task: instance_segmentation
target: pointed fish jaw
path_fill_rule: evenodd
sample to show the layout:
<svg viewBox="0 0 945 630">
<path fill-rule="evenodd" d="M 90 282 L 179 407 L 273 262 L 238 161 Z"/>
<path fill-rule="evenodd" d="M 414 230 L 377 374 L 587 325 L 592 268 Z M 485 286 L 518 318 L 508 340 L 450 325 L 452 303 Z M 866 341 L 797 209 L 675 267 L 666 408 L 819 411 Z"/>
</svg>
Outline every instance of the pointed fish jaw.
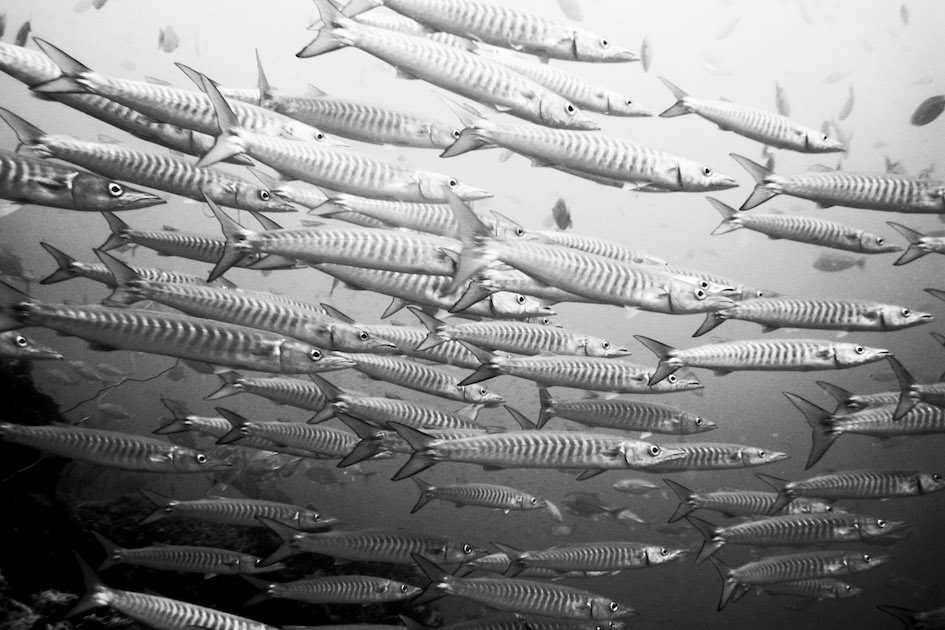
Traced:
<svg viewBox="0 0 945 630">
<path fill-rule="evenodd" d="M 853 344 L 837 344 L 835 360 L 838 367 L 851 367 L 876 362 L 882 360 L 888 356 L 892 356 L 892 353 L 886 349 L 866 347 Z"/>
<path fill-rule="evenodd" d="M 746 448 L 741 451 L 740 456 L 742 463 L 748 466 L 754 466 L 763 465 L 785 460 L 790 456 L 786 453 L 774 451 L 769 451 L 764 449 Z"/>
<path fill-rule="evenodd" d="M 625 462 L 629 468 L 637 470 L 645 470 L 652 466 L 657 466 L 664 463 L 681 459 L 687 456 L 686 452 L 680 449 L 671 448 L 657 444 L 633 440 L 628 440 L 623 446 Z"/>
<path fill-rule="evenodd" d="M 472 201 L 490 198 L 494 196 L 491 192 L 468 185 L 460 182 L 453 191 L 456 195 L 465 201 Z"/>
<path fill-rule="evenodd" d="M 572 49 L 575 60 L 579 61 L 605 63 L 619 63 L 640 61 L 639 55 L 630 49 L 612 43 L 608 37 L 586 31 L 576 31 L 573 36 Z"/>
</svg>

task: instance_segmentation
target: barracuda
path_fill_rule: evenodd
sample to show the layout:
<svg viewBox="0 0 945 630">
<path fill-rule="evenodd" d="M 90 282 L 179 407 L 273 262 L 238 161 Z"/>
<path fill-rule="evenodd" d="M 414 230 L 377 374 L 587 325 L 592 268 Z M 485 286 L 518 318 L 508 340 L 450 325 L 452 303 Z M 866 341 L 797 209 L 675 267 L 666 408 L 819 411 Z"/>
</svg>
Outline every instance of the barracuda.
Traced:
<svg viewBox="0 0 945 630">
<path fill-rule="evenodd" d="M 352 6 L 346 6 L 345 15 L 355 16 L 375 6 L 385 6 L 428 27 L 434 31 L 441 31 L 502 47 L 514 49 L 541 57 L 590 62 L 630 62 L 639 59 L 635 53 L 611 42 L 604 36 L 576 28 L 571 24 L 508 7 L 470 0 L 360 0 Z"/>
<path fill-rule="evenodd" d="M 746 158 L 733 154 L 729 154 L 745 168 L 756 182 L 756 188 L 738 210 L 750 210 L 780 193 L 813 201 L 823 208 L 835 205 L 889 212 L 939 214 L 945 212 L 945 182 L 897 175 L 847 172 L 828 170 L 787 177 L 778 175 Z"/>
<path fill-rule="evenodd" d="M 407 442 L 392 430 L 380 429 L 373 425 L 345 413 L 335 412 L 335 417 L 357 434 L 361 441 L 338 464 L 339 469 L 353 465 L 382 453 L 388 454 L 399 453 L 410 454 L 414 452 Z M 494 431 L 496 429 L 474 428 L 424 428 L 424 432 L 438 439 L 447 440 L 478 436 Z M 387 426 L 385 422 L 382 426 Z"/>
<path fill-rule="evenodd" d="M 298 53 L 298 57 L 311 57 L 346 46 L 354 46 L 397 68 L 400 74 L 423 79 L 433 84 L 476 101 L 488 104 L 514 115 L 543 125 L 576 129 L 599 129 L 598 125 L 583 116 L 574 105 L 550 90 L 505 67 L 462 49 L 425 38 L 374 28 L 347 18 L 328 0 L 315 0 L 323 25 L 315 39 Z M 345 9 L 349 14 L 357 13 L 353 8 Z"/>
<path fill-rule="evenodd" d="M 662 564 L 685 557 L 690 551 L 682 549 L 673 549 L 651 544 L 625 541 L 613 542 L 600 541 L 587 543 L 574 543 L 543 550 L 523 551 L 497 543 L 493 543 L 510 558 L 509 568 L 504 574 L 509 577 L 514 577 L 527 568 L 552 570 L 560 574 L 573 571 L 586 572 L 616 572 L 624 570 L 645 568 Z"/>
<path fill-rule="evenodd" d="M 539 387 L 539 396 L 541 408 L 537 426 L 540 430 L 554 417 L 559 417 L 589 426 L 621 430 L 685 435 L 706 432 L 717 428 L 716 423 L 705 419 L 698 414 L 665 404 L 616 398 L 608 399 L 604 398 L 561 400 L 553 398 L 547 387 Z"/>
<path fill-rule="evenodd" d="M 934 317 L 929 313 L 920 312 L 896 305 L 864 300 L 822 299 L 776 296 L 741 301 L 730 307 L 706 314 L 706 319 L 692 337 L 701 336 L 729 319 L 750 321 L 763 325 L 762 332 L 770 332 L 781 327 L 849 331 L 890 331 L 903 329 L 934 321 Z"/>
<path fill-rule="evenodd" d="M 659 364 L 649 382 L 654 385 L 684 366 L 709 368 L 722 375 L 741 370 L 805 371 L 849 368 L 881 360 L 889 356 L 889 350 L 865 347 L 857 344 L 814 340 L 742 340 L 703 345 L 687 349 L 677 349 L 641 335 L 633 336 L 659 358 Z"/>
<path fill-rule="evenodd" d="M 235 372 L 229 372 L 219 375 L 224 383 L 221 387 L 206 398 L 206 400 L 215 400 L 242 393 L 249 393 L 263 397 L 281 405 L 288 405 L 315 412 L 321 411 L 325 404 L 326 400 L 325 396 L 317 385 L 309 381 L 279 377 L 257 378 L 243 376 Z"/>
<path fill-rule="evenodd" d="M 631 143 L 617 137 L 524 124 L 506 125 L 490 121 L 469 106 L 452 106 L 465 127 L 456 142 L 442 153 L 440 157 L 451 157 L 480 148 L 498 146 L 530 158 L 534 166 L 548 166 L 604 184 L 642 192 L 697 192 L 732 188 L 738 186 L 733 179 L 693 160 L 670 153 Z"/>
<path fill-rule="evenodd" d="M 250 605 L 272 599 L 284 599 L 316 604 L 360 604 L 385 603 L 406 600 L 418 595 L 422 589 L 409 584 L 381 577 L 358 575 L 332 575 L 288 582 L 269 582 L 255 578 L 247 578 L 249 582 L 262 591 L 246 603 Z"/>
<path fill-rule="evenodd" d="M 232 425 L 232 429 L 216 442 L 220 444 L 227 444 L 240 440 L 244 437 L 262 438 L 283 445 L 310 452 L 329 459 L 341 459 L 354 448 L 358 440 L 356 435 L 348 431 L 302 423 L 277 421 L 267 422 L 252 421 L 223 407 L 215 410 Z"/>
<path fill-rule="evenodd" d="M 887 242 L 884 237 L 840 223 L 817 218 L 797 215 L 741 213 L 714 198 L 706 198 L 722 216 L 722 222 L 711 234 L 718 235 L 744 228 L 767 235 L 770 239 L 784 239 L 848 251 L 871 254 L 888 253 L 901 251 L 901 247 Z"/>
<path fill-rule="evenodd" d="M 684 453 L 683 457 L 655 465 L 650 470 L 654 472 L 674 472 L 694 470 L 718 470 L 744 468 L 769 464 L 788 459 L 788 454 L 740 444 L 708 443 L 685 443 L 667 444 L 666 447 Z"/>
<path fill-rule="evenodd" d="M 561 231 L 533 231 L 540 239 L 550 243 L 567 247 L 628 263 L 639 263 L 659 265 L 665 265 L 668 263 L 664 259 L 631 249 L 621 243 L 600 239 L 577 233 Z"/>
<path fill-rule="evenodd" d="M 60 424 L 52 425 L 30 426 L 0 422 L 0 440 L 34 448 L 46 454 L 124 470 L 175 474 L 182 473 L 201 473 L 227 470 L 231 466 L 228 462 L 197 451 L 152 438 L 118 432 L 83 428 Z"/>
<path fill-rule="evenodd" d="M 779 496 L 778 493 L 742 490 L 724 490 L 705 493 L 695 492 L 676 482 L 669 479 L 662 479 L 667 486 L 675 492 L 680 502 L 668 523 L 674 523 L 697 509 L 708 509 L 720 512 L 726 516 L 749 516 L 753 517 L 774 514 L 796 514 L 843 513 L 843 509 L 832 507 L 828 502 L 803 498 L 798 498 L 777 510 L 771 511 Z"/>
<path fill-rule="evenodd" d="M 0 202 L 0 215 L 9 214 L 24 204 L 30 204 L 88 212 L 122 211 L 145 208 L 166 203 L 158 196 L 126 186 L 111 179 L 52 162 L 0 150 L 0 199 L 9 203 Z"/>
<path fill-rule="evenodd" d="M 51 348 L 38 343 L 24 336 L 16 331 L 8 331 L 0 334 L 0 358 L 31 361 L 36 360 L 60 360 L 64 358 L 62 354 Z"/>
<path fill-rule="evenodd" d="M 433 500 L 441 500 L 454 503 L 456 507 L 475 506 L 498 509 L 507 514 L 512 510 L 528 510 L 541 509 L 547 506 L 546 500 L 542 498 L 511 487 L 484 483 L 465 483 L 434 486 L 414 476 L 413 480 L 417 485 L 420 491 L 420 497 L 410 513 L 414 513 Z"/>
<path fill-rule="evenodd" d="M 269 332 L 182 315 L 145 310 L 43 303 L 32 300 L 29 296 L 6 284 L 0 282 L 0 332 L 27 326 L 42 326 L 66 335 L 76 336 L 88 341 L 91 347 L 140 351 L 232 367 L 272 372 L 299 373 L 347 368 L 352 362 L 343 355 L 332 354 L 305 343 Z"/>
<path fill-rule="evenodd" d="M 892 222 L 886 224 L 895 229 L 907 239 L 909 243 L 908 249 L 893 263 L 896 266 L 904 265 L 930 253 L 945 254 L 945 237 L 931 234 L 924 234 L 898 223 Z"/>
<path fill-rule="evenodd" d="M 814 129 L 808 128 L 782 115 L 726 101 L 717 101 L 692 97 L 672 83 L 660 76 L 660 79 L 678 101 L 659 116 L 666 118 L 694 113 L 718 125 L 720 129 L 733 132 L 769 146 L 807 153 L 817 153 L 840 152 L 848 150 L 843 144 Z"/>
</svg>

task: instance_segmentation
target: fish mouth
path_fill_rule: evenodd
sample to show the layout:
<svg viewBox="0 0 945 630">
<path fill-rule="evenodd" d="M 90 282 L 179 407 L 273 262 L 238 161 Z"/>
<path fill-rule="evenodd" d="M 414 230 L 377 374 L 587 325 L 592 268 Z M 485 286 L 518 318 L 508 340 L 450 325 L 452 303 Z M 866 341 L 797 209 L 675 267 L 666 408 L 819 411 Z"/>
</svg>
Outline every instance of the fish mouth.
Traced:
<svg viewBox="0 0 945 630">
<path fill-rule="evenodd" d="M 714 182 L 713 187 L 714 190 L 721 190 L 733 188 L 738 187 L 738 183 L 733 178 L 726 176 L 721 176 Z"/>
<path fill-rule="evenodd" d="M 283 199 L 272 193 L 273 199 L 264 211 L 262 210 L 263 213 L 269 212 L 276 213 L 295 213 L 299 211 L 296 206 L 287 200 Z"/>
<path fill-rule="evenodd" d="M 589 119 L 584 118 L 582 119 L 577 119 L 568 124 L 568 129 L 581 130 L 587 130 L 594 131 L 602 129 L 599 124 Z"/>
<path fill-rule="evenodd" d="M 771 452 L 766 459 L 767 463 L 771 463 L 785 460 L 789 458 L 788 454 L 780 452 Z"/>
<path fill-rule="evenodd" d="M 931 322 L 935 319 L 933 315 L 929 313 L 920 313 L 916 315 L 918 320 Z"/>
<path fill-rule="evenodd" d="M 639 55 L 628 49 L 622 49 L 611 54 L 608 59 L 615 62 L 629 62 L 640 61 Z"/>
<path fill-rule="evenodd" d="M 464 201 L 474 201 L 494 197 L 494 194 L 488 191 L 465 185 L 461 191 L 457 192 L 457 196 Z"/>
<path fill-rule="evenodd" d="M 153 194 L 141 191 L 126 191 L 120 203 L 118 210 L 125 210 L 140 209 L 168 203 L 166 200 Z"/>
</svg>

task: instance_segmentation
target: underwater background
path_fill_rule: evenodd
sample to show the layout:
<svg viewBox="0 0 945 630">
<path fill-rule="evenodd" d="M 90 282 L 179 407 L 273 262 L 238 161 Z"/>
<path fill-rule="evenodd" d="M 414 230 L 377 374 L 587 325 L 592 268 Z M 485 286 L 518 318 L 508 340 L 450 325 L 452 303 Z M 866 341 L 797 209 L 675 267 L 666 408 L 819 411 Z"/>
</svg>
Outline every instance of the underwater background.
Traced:
<svg viewBox="0 0 945 630">
<path fill-rule="evenodd" d="M 853 90 L 856 105 L 838 126 L 849 139 L 849 154 L 806 155 L 776 149 L 774 171 L 792 175 L 819 163 L 854 171 L 885 171 L 885 158 L 900 162 L 910 175 L 933 165 L 932 178 L 945 179 L 944 119 L 919 128 L 908 121 L 919 102 L 945 90 L 944 4 L 936 0 L 884 1 L 749 0 L 634 2 L 583 0 L 581 25 L 636 51 L 645 36 L 653 49 L 652 65 L 552 62 L 628 95 L 657 114 L 675 101 L 656 77 L 664 76 L 691 94 L 775 111 L 775 82 L 787 90 L 794 120 L 815 128 L 837 116 Z M 221 486 L 204 476 L 160 476 L 67 464 L 55 483 L 56 504 L 42 501 L 3 505 L 4 520 L 21 510 L 42 509 L 87 526 L 112 524 L 117 541 L 130 547 L 155 541 L 231 544 L 179 525 L 133 526 L 151 508 L 136 492 L 141 486 L 176 498 L 198 498 L 211 491 L 309 504 L 356 527 L 391 526 L 441 533 L 486 546 L 493 540 L 527 550 L 578 541 L 630 540 L 697 549 L 703 537 L 684 522 L 664 527 L 678 500 L 667 488 L 641 497 L 619 494 L 610 485 L 630 475 L 659 483 L 660 476 L 612 471 L 579 483 L 573 471 L 521 470 L 486 472 L 472 465 L 443 463 L 421 475 L 435 485 L 471 481 L 501 483 L 558 501 L 573 492 L 596 493 L 606 505 L 629 507 L 643 522 L 566 516 L 564 529 L 544 511 L 504 513 L 438 501 L 411 515 L 418 491 L 414 483 L 388 481 L 404 460 L 400 457 L 339 470 L 331 460 L 284 475 L 249 472 Z M 496 210 L 527 227 L 550 227 L 551 206 L 561 197 L 569 204 L 574 232 L 620 241 L 684 267 L 706 271 L 787 295 L 869 299 L 934 313 L 936 323 L 889 333 L 853 333 L 844 339 L 890 349 L 920 382 L 937 382 L 945 369 L 945 351 L 928 333 L 942 330 L 945 305 L 922 291 L 926 287 L 945 289 L 942 259 L 932 254 L 900 268 L 891 265 L 898 254 L 867 255 L 864 264 L 829 273 L 813 267 L 823 248 L 768 238 L 747 230 L 711 237 L 721 218 L 699 193 L 646 194 L 614 189 L 531 164 L 519 155 L 500 163 L 498 150 L 483 150 L 444 161 L 435 151 L 350 143 L 353 148 L 415 167 L 449 174 L 496 195 L 472 206 Z M 246 1 L 112 0 L 96 11 L 88 0 L 2 0 L 9 42 L 20 23 L 98 72 L 125 78 L 155 77 L 182 87 L 193 87 L 173 62 L 187 64 L 227 87 L 255 87 L 257 50 L 270 83 L 287 94 L 303 94 L 310 83 L 329 94 L 380 103 L 458 125 L 435 86 L 396 78 L 393 68 L 357 49 L 344 49 L 307 60 L 294 56 L 311 38 L 318 11 L 307 0 Z M 709 563 L 677 562 L 613 576 L 563 581 L 627 603 L 641 612 L 627 626 L 728 628 L 764 624 L 769 628 L 897 628 L 900 623 L 875 609 L 881 603 L 922 610 L 945 605 L 944 493 L 915 498 L 842 504 L 853 511 L 911 523 L 911 537 L 886 547 L 856 546 L 892 556 L 891 562 L 847 580 L 864 590 L 856 599 L 816 602 L 752 594 L 716 613 L 722 581 Z M 694 369 L 705 390 L 650 398 L 699 413 L 719 425 L 717 431 L 678 440 L 742 443 L 788 453 L 791 458 L 762 468 L 663 475 L 699 492 L 725 488 L 769 490 L 755 472 L 796 480 L 834 469 L 899 468 L 945 473 L 945 437 L 938 435 L 884 441 L 844 435 L 814 468 L 803 471 L 811 440 L 809 426 L 781 392 L 792 392 L 829 409 L 834 404 L 813 381 L 822 379 L 859 394 L 897 388 L 885 362 L 831 373 L 741 372 L 722 377 Z M 177 399 L 202 416 L 221 405 L 250 418 L 304 420 L 312 414 L 249 395 L 205 402 L 221 381 L 186 369 L 147 380 L 175 365 L 174 359 L 125 352 L 95 353 L 81 340 L 32 327 L 27 334 L 73 360 L 114 365 L 132 378 L 96 398 L 103 384 L 77 378 L 67 385 L 50 372 L 70 370 L 58 362 L 33 365 L 32 380 L 71 423 L 149 435 L 168 415 L 160 399 Z M 740 187 L 711 194 L 737 208 L 752 190 L 753 181 L 727 154 L 738 153 L 759 161 L 760 143 L 721 130 L 695 115 L 677 118 L 619 118 L 588 114 L 609 134 L 695 159 L 736 178 Z M 638 333 L 678 347 L 762 336 L 757 324 L 732 320 L 699 341 L 691 339 L 703 315 L 628 314 L 612 306 L 558 304 L 555 323 L 632 348 L 632 361 L 655 366 L 656 358 L 631 337 Z M 0 221 L 0 248 L 20 259 L 24 272 L 38 280 L 54 270 L 54 262 L 38 245 L 43 240 L 86 262 L 110 233 L 102 216 L 28 205 Z M 332 286 L 332 278 L 310 269 L 261 273 L 235 268 L 225 276 L 237 286 L 331 304 L 361 323 L 379 323 L 389 297 Z M 50 539 L 40 551 L 23 543 L 44 541 L 24 525 L 7 529 L 0 570 L 18 597 L 17 568 L 31 562 L 59 590 L 79 592 L 81 583 L 66 541 L 96 559 L 97 547 L 89 535 Z M 92 140 L 103 134 L 134 146 L 155 148 L 59 103 L 41 100 L 11 77 L 0 75 L 0 104 L 43 130 Z M 156 592 L 198 603 L 243 602 L 255 590 L 238 578 L 165 577 L 123 567 L 103 576 L 111 586 Z M 898 221 L 924 233 L 944 228 L 937 215 L 903 215 L 838 207 L 819 209 L 811 202 L 780 196 L 759 211 L 802 213 L 854 225 L 906 245 L 885 221 Z M 220 233 L 206 206 L 162 193 L 168 204 L 120 214 L 133 228 Z M 268 623 L 306 625 L 328 621 L 324 608 L 277 600 L 239 613 Z M 100 302 L 107 288 L 81 279 L 47 286 L 31 283 L 30 294 L 44 301 Z M 488 384 L 531 419 L 539 409 L 535 384 L 503 375 Z M 339 387 L 435 402 L 433 398 L 346 371 L 326 376 Z M 206 274 L 209 266 L 140 249 L 122 255 L 133 264 Z M 454 597 L 431 604 L 450 622 L 482 612 L 480 606 Z M 730 545 L 720 554 L 732 566 L 778 551 Z M 374 621 L 362 607 L 332 607 L 333 622 Z M 515 7 L 564 19 L 557 2 L 522 0 Z M 483 409 L 481 424 L 515 427 L 504 409 Z M 15 476 L 0 485 L 16 484 L 20 498 L 53 492 L 47 485 L 31 489 Z M 180 42 L 171 53 L 159 49 L 159 32 L 171 26 Z M 276 540 L 256 531 L 248 541 L 264 555 Z M 778 336 L 833 338 L 831 331 L 777 332 Z M 102 402 L 125 408 L 131 417 L 118 419 L 102 411 Z M 14 150 L 17 137 L 3 126 L 0 148 Z M 286 227 L 297 226 L 306 214 L 273 216 Z M 393 321 L 417 326 L 414 316 L 402 310 Z M 557 389 L 561 397 L 577 398 L 582 392 Z M 250 179 L 242 167 L 225 167 Z"/>
</svg>

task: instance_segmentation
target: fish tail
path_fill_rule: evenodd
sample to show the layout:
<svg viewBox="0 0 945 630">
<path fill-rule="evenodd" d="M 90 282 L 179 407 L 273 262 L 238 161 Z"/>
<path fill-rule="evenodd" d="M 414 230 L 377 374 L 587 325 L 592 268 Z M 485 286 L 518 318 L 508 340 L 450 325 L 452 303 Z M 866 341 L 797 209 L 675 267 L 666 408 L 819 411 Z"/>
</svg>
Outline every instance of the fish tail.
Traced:
<svg viewBox="0 0 945 630">
<path fill-rule="evenodd" d="M 208 281 L 212 282 L 221 276 L 232 267 L 242 261 L 247 254 L 237 246 L 246 240 L 247 236 L 255 233 L 244 229 L 240 224 L 226 215 L 220 207 L 204 194 L 205 199 L 209 205 L 213 213 L 219 221 L 226 240 L 223 252 L 218 262 L 208 277 Z"/>
<path fill-rule="evenodd" d="M 5 282 L 0 281 L 0 332 L 22 328 L 25 324 L 17 313 L 19 309 L 20 305 L 31 300 L 30 296 Z"/>
<path fill-rule="evenodd" d="M 296 537 L 302 532 L 279 521 L 260 516 L 255 517 L 262 524 L 280 537 L 284 543 L 271 554 L 257 563 L 256 567 L 267 567 L 276 563 L 297 553 L 295 543 Z"/>
<path fill-rule="evenodd" d="M 317 374 L 309 374 L 312 381 L 322 393 L 329 402 L 335 402 L 341 399 L 344 394 L 342 390 L 324 378 Z"/>
<path fill-rule="evenodd" d="M 66 615 L 66 617 L 72 617 L 92 609 L 109 604 L 111 591 L 103 584 L 98 576 L 95 572 L 82 557 L 74 553 L 78 565 L 82 574 L 86 591 L 77 603 Z"/>
<path fill-rule="evenodd" d="M 416 476 L 412 477 L 412 478 L 420 490 L 420 495 L 417 502 L 411 511 L 411 513 L 415 513 L 434 498 L 432 494 L 434 487 Z"/>
<path fill-rule="evenodd" d="M 702 562 L 711 556 L 723 546 L 724 542 L 715 538 L 715 527 L 712 523 L 696 517 L 687 516 L 686 520 L 701 533 L 705 539 L 696 558 L 696 562 Z"/>
<path fill-rule="evenodd" d="M 508 405 L 504 405 L 505 409 L 520 426 L 524 430 L 535 430 L 537 429 L 536 425 L 529 420 L 525 415 Z"/>
<path fill-rule="evenodd" d="M 555 417 L 554 410 L 554 405 L 555 401 L 547 387 L 539 386 L 538 390 L 539 392 L 540 408 L 538 420 L 536 426 L 537 429 L 542 429 L 551 418 Z"/>
<path fill-rule="evenodd" d="M 658 77 L 663 83 L 672 93 L 677 100 L 675 104 L 660 114 L 659 116 L 666 118 L 685 115 L 691 113 L 688 107 L 684 103 L 684 99 L 689 95 L 677 86 L 663 77 Z"/>
<path fill-rule="evenodd" d="M 45 242 L 40 242 L 41 246 L 54 258 L 59 268 L 40 282 L 41 285 L 50 284 L 59 282 L 76 277 L 76 274 L 71 270 L 71 266 L 75 261 L 75 259 L 49 244 Z"/>
<path fill-rule="evenodd" d="M 0 117 L 11 127 L 18 139 L 19 143 L 16 152 L 40 157 L 46 157 L 45 151 L 40 150 L 32 150 L 31 147 L 41 144 L 41 138 L 47 134 L 22 118 L 5 109 L 0 108 Z"/>
<path fill-rule="evenodd" d="M 501 371 L 492 365 L 494 356 L 492 352 L 480 348 L 464 341 L 458 341 L 461 345 L 474 355 L 481 364 L 476 371 L 459 382 L 460 387 L 480 382 L 492 378 L 501 374 Z"/>
<path fill-rule="evenodd" d="M 705 319 L 701 326 L 693 333 L 692 337 L 699 337 L 714 329 L 726 321 L 726 318 L 718 312 L 707 312 Z"/>
<path fill-rule="evenodd" d="M 506 577 L 514 577 L 524 571 L 527 567 L 522 561 L 522 557 L 524 552 L 513 547 L 497 542 L 492 542 L 493 545 L 508 557 L 509 561 L 509 565 L 503 575 Z"/>
<path fill-rule="evenodd" d="M 714 556 L 710 556 L 709 559 L 718 572 L 723 581 L 723 588 L 717 610 L 721 611 L 731 599 L 738 584 L 730 575 L 730 568 L 722 561 Z"/>
<path fill-rule="evenodd" d="M 306 58 L 320 55 L 341 48 L 350 44 L 347 38 L 336 31 L 337 27 L 343 24 L 345 16 L 331 0 L 314 0 L 321 19 L 324 25 L 320 28 L 316 38 L 295 55 L 299 58 Z"/>
<path fill-rule="evenodd" d="M 88 86 L 78 79 L 82 74 L 92 72 L 90 68 L 85 66 L 58 48 L 39 38 L 34 37 L 34 41 L 60 70 L 62 75 L 55 79 L 31 86 L 31 90 L 42 94 L 57 93 L 82 93 L 91 91 Z"/>
<path fill-rule="evenodd" d="M 689 505 L 689 501 L 693 494 L 693 491 L 678 483 L 669 479 L 663 479 L 664 483 L 675 492 L 680 501 L 675 511 L 668 521 L 669 524 L 677 521 L 686 516 L 695 510 L 694 506 Z"/>
<path fill-rule="evenodd" d="M 798 396 L 790 393 L 784 392 L 789 401 L 803 414 L 812 431 L 812 445 L 805 469 L 809 469 L 820 459 L 839 436 L 839 433 L 832 430 L 831 413 Z"/>
<path fill-rule="evenodd" d="M 896 408 L 893 416 L 893 420 L 898 421 L 913 409 L 918 402 L 917 396 L 913 393 L 913 389 L 916 383 L 913 377 L 895 357 L 891 356 L 886 356 L 887 360 L 896 376 L 900 386 L 900 394 Z"/>
<path fill-rule="evenodd" d="M 894 266 L 898 266 L 906 264 L 924 256 L 930 252 L 922 248 L 921 241 L 923 234 L 896 222 L 887 222 L 887 225 L 895 229 L 907 239 L 910 244 L 906 251 L 894 262 Z"/>
<path fill-rule="evenodd" d="M 712 197 L 705 197 L 722 216 L 722 222 L 710 234 L 717 235 L 723 234 L 740 229 L 744 227 L 739 221 L 737 217 L 737 211 L 730 206 Z"/>
<path fill-rule="evenodd" d="M 772 171 L 757 163 L 745 157 L 733 153 L 729 155 L 738 162 L 752 177 L 756 183 L 755 187 L 749 198 L 745 201 L 739 209 L 739 211 L 744 211 L 755 207 L 775 196 L 779 193 L 771 189 L 766 182 L 766 178 L 775 174 Z"/>
<path fill-rule="evenodd" d="M 197 163 L 197 167 L 206 167 L 244 153 L 244 149 L 235 134 L 240 128 L 239 120 L 228 103 L 214 83 L 204 75 L 200 75 L 202 82 L 202 88 L 209 98 L 214 109 L 219 130 L 219 134 L 213 146 Z M 182 64 L 177 64 L 179 68 Z"/>
<path fill-rule="evenodd" d="M 449 310 L 450 314 L 467 309 L 481 301 L 491 296 L 494 292 L 487 284 L 481 281 L 472 281 L 459 299 Z"/>
<path fill-rule="evenodd" d="M 165 518 L 170 514 L 170 510 L 176 503 L 176 501 L 152 491 L 143 488 L 139 488 L 139 492 L 150 501 L 157 506 L 157 509 L 138 523 L 139 526 L 148 524 Z"/>
<path fill-rule="evenodd" d="M 853 394 L 848 390 L 824 381 L 816 381 L 816 384 L 820 386 L 825 392 L 836 400 L 838 404 L 837 408 L 835 412 L 846 405 L 846 403 Z"/>
<path fill-rule="evenodd" d="M 171 413 L 173 417 L 169 423 L 155 430 L 154 434 L 169 434 L 191 431 L 187 418 L 191 413 L 189 409 L 182 403 L 171 399 L 162 399 L 161 402 Z"/>
<path fill-rule="evenodd" d="M 353 465 L 372 457 L 381 451 L 377 441 L 378 428 L 364 421 L 344 413 L 336 413 L 336 417 L 362 439 L 351 452 L 338 463 L 337 467 L 341 468 Z"/>
<path fill-rule="evenodd" d="M 395 422 L 387 423 L 415 451 L 401 469 L 391 479 L 395 481 L 407 478 L 428 468 L 435 463 L 425 451 L 435 438 L 414 428 Z"/>
<path fill-rule="evenodd" d="M 648 384 L 652 386 L 661 381 L 679 369 L 681 366 L 673 366 L 668 364 L 667 360 L 671 358 L 671 354 L 675 349 L 672 347 L 647 337 L 640 335 L 634 335 L 635 338 L 657 356 L 659 360 L 659 364 L 650 379 Z"/>
<path fill-rule="evenodd" d="M 417 553 L 412 553 L 411 556 L 413 560 L 428 578 L 430 582 L 423 591 L 411 601 L 411 605 L 415 606 L 420 604 L 429 602 L 444 596 L 452 576 L 432 561 Z"/>
<path fill-rule="evenodd" d="M 937 342 L 941 345 L 945 346 L 945 335 L 932 331 L 930 331 L 930 336 Z M 939 379 L 940 382 L 944 380 L 941 376 Z"/>
<path fill-rule="evenodd" d="M 226 409 L 218 407 L 214 409 L 233 426 L 233 429 L 217 440 L 217 444 L 228 444 L 239 439 L 245 435 L 243 431 L 246 426 L 251 421 L 236 413 Z"/>
<path fill-rule="evenodd" d="M 130 228 L 128 224 L 111 212 L 101 212 L 108 223 L 111 230 L 111 234 L 104 244 L 98 248 L 102 251 L 108 251 L 125 245 L 125 240 L 121 234 Z"/>
<path fill-rule="evenodd" d="M 447 291 L 452 292 L 463 283 L 488 264 L 489 260 L 484 254 L 478 240 L 482 238 L 491 236 L 490 230 L 460 198 L 451 192 L 447 191 L 448 201 L 457 223 L 457 237 L 463 245 L 459 261 L 450 286 Z"/>
<path fill-rule="evenodd" d="M 101 572 L 117 564 L 116 558 L 122 549 L 119 546 L 101 534 L 95 531 L 89 532 L 94 536 L 103 547 L 105 554 L 105 559 L 96 571 Z"/>
<path fill-rule="evenodd" d="M 481 148 L 494 145 L 494 143 L 483 137 L 479 129 L 475 127 L 468 126 L 462 130 L 459 137 L 448 147 L 438 157 L 445 158 L 453 157 L 471 151 L 477 150 Z"/>
<path fill-rule="evenodd" d="M 767 515 L 775 515 L 794 500 L 794 493 L 787 488 L 788 481 L 777 477 L 760 473 L 756 473 L 756 477 L 778 491 L 778 495 L 772 506 L 768 510 Z"/>
<path fill-rule="evenodd" d="M 242 575 L 243 579 L 244 579 L 260 591 L 248 600 L 245 604 L 247 606 L 254 605 L 272 598 L 272 594 L 269 592 L 273 585 L 271 582 L 248 575 Z"/>
<path fill-rule="evenodd" d="M 113 291 L 102 303 L 108 306 L 122 307 L 131 305 L 141 299 L 129 288 L 134 282 L 142 280 L 141 276 L 125 263 L 112 255 L 100 250 L 94 250 L 95 253 L 111 274 L 116 286 Z"/>
<path fill-rule="evenodd" d="M 945 301 L 945 291 L 937 289 L 931 288 L 925 288 L 924 291 L 940 300 Z"/>
<path fill-rule="evenodd" d="M 466 405 L 456 411 L 455 414 L 459 415 L 472 422 L 477 422 L 478 416 L 484 405 L 478 403 Z"/>
<path fill-rule="evenodd" d="M 905 624 L 906 628 L 911 628 L 916 627 L 916 611 L 902 607 L 881 604 L 876 606 L 876 608 L 896 618 Z"/>
<path fill-rule="evenodd" d="M 230 371 L 218 375 L 224 384 L 217 390 L 205 398 L 205 400 L 214 400 L 227 397 L 241 393 L 243 391 L 235 385 L 242 376 L 236 372 Z"/>
<path fill-rule="evenodd" d="M 441 335 L 439 331 L 446 323 L 418 308 L 409 305 L 408 308 L 420 321 L 429 333 L 414 350 L 421 351 L 435 347 L 449 340 L 445 335 Z"/>
</svg>

